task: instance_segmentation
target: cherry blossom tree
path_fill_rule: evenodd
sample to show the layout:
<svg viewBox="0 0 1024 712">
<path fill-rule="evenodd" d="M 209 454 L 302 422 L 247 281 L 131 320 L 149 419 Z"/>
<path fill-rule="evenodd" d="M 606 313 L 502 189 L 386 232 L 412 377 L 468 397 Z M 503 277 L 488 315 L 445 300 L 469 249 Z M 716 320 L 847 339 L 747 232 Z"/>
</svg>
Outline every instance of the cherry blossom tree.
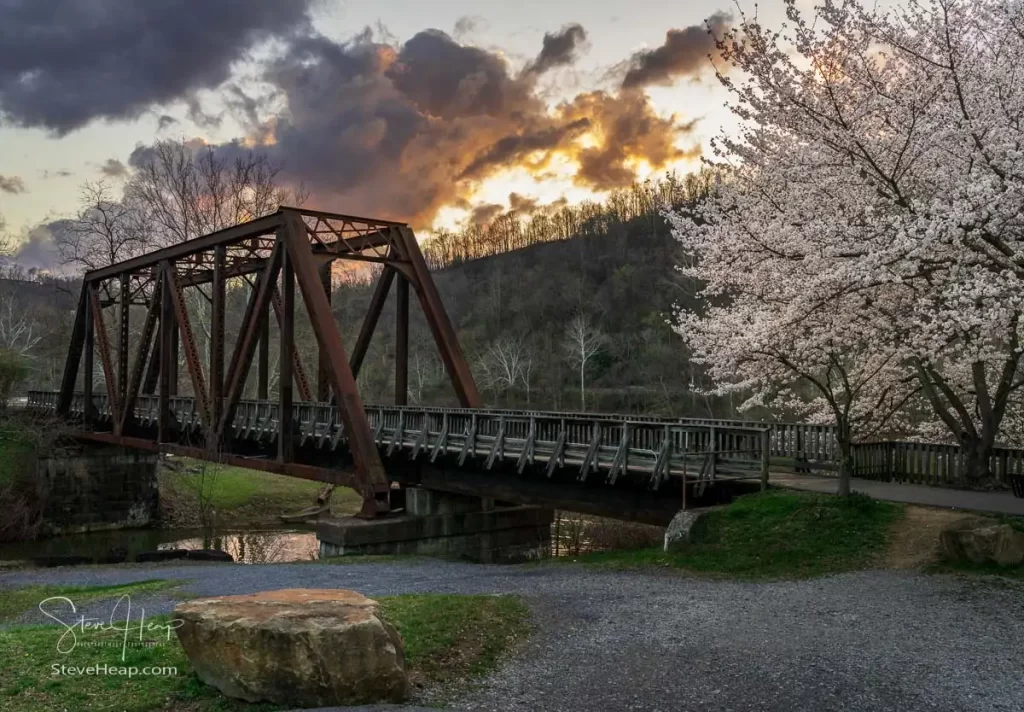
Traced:
<svg viewBox="0 0 1024 712">
<path fill-rule="evenodd" d="M 670 214 L 675 233 L 694 260 L 682 270 L 704 283 L 705 312 L 680 314 L 679 330 L 715 374 L 722 388 L 749 386 L 758 402 L 799 382 L 818 395 L 799 402 L 853 432 L 865 425 L 859 418 L 844 424 L 828 396 L 830 379 L 845 380 L 838 402 L 874 421 L 892 423 L 871 405 L 881 395 L 894 407 L 918 393 L 931 418 L 964 448 L 971 478 L 989 478 L 988 458 L 995 443 L 1011 438 L 1007 413 L 1024 383 L 1020 367 L 1024 290 L 1024 5 L 1018 0 L 920 0 L 887 12 L 866 9 L 854 1 L 826 0 L 810 22 L 787 0 L 789 22 L 781 31 L 766 28 L 748 15 L 718 42 L 727 65 L 719 74 L 744 129 L 737 135 L 720 137 L 712 147 L 720 178 L 708 199 L 691 212 Z M 840 372 L 825 367 L 837 358 L 845 364 Z"/>
</svg>

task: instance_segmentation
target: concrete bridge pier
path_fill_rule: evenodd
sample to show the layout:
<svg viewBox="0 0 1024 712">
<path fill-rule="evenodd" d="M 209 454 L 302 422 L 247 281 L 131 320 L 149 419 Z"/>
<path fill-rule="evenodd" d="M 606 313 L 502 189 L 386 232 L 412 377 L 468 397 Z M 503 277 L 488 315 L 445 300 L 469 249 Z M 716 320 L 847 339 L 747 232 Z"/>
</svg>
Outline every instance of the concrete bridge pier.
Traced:
<svg viewBox="0 0 1024 712">
<path fill-rule="evenodd" d="M 37 485 L 41 490 L 45 504 L 42 531 L 49 535 L 55 535 L 147 526 L 157 518 L 159 454 L 122 447 L 88 442 L 64 443 L 39 456 L 35 468 Z"/>
<path fill-rule="evenodd" d="M 320 522 L 316 529 L 321 557 L 349 555 L 422 555 L 461 559 L 482 563 L 515 563 L 541 558 L 550 550 L 553 511 L 545 508 L 512 505 L 474 497 L 451 494 L 409 486 L 405 491 L 405 513 L 373 520 L 345 517 Z"/>
</svg>

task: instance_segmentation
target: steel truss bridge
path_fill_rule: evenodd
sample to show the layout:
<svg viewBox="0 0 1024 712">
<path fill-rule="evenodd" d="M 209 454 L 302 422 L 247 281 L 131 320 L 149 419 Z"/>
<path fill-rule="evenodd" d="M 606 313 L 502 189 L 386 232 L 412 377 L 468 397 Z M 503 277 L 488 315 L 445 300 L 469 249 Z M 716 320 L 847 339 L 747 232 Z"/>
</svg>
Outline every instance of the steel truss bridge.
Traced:
<svg viewBox="0 0 1024 712">
<path fill-rule="evenodd" d="M 28 406 L 36 412 L 54 414 L 70 423 L 77 438 L 176 454 L 353 487 L 363 495 L 362 517 L 387 513 L 395 483 L 507 501 L 535 504 L 658 524 L 666 523 L 688 497 L 704 499 L 722 494 L 724 482 L 767 481 L 771 432 L 755 425 L 605 415 L 486 409 L 411 228 L 400 223 L 284 207 L 274 214 L 85 274 L 60 392 L 30 392 Z M 407 406 L 410 293 L 415 293 L 461 408 Z M 395 405 L 364 405 L 355 382 L 391 288 L 396 290 Z M 350 354 L 331 310 L 331 268 L 334 261 L 377 264 L 382 267 L 369 307 Z M 248 300 L 232 346 L 228 348 L 225 303 L 228 282 L 248 284 Z M 295 346 L 295 326 L 297 318 L 308 318 L 317 343 L 317 372 L 313 383 Z M 207 359 L 201 354 L 189 305 L 198 301 L 209 306 Z M 277 393 L 270 393 L 270 319 L 278 324 Z M 296 312 L 296 296 L 300 296 L 306 309 Z"/>
</svg>

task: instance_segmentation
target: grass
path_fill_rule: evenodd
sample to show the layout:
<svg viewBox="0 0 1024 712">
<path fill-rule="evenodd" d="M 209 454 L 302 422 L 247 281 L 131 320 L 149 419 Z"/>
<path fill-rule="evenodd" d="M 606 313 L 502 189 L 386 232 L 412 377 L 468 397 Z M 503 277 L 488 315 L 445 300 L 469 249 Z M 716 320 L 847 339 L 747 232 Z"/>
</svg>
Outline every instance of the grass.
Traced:
<svg viewBox="0 0 1024 712">
<path fill-rule="evenodd" d="M 192 673 L 186 656 L 173 632 L 168 638 L 160 629 L 146 631 L 142 637 L 147 647 L 127 647 L 122 661 L 122 633 L 115 631 L 89 631 L 80 635 L 80 644 L 66 655 L 55 652 L 60 629 L 50 626 L 27 626 L 0 631 L 0 709 L 9 712 L 48 712 L 52 710 L 91 710 L 115 712 L 148 712 L 158 710 L 178 712 L 260 712 L 290 708 L 263 704 L 255 705 L 224 698 L 218 691 L 200 682 Z M 405 640 L 408 672 L 413 682 L 446 684 L 471 678 L 492 669 L 503 653 L 512 647 L 528 630 L 528 610 L 518 598 L 499 596 L 404 595 L 378 598 L 381 616 L 396 626 Z M 80 667 L 104 665 L 137 669 L 137 675 L 54 675 L 60 665 Z M 139 674 L 147 667 L 175 668 L 175 674 Z M 158 626 L 166 617 L 147 619 Z"/>
<path fill-rule="evenodd" d="M 529 613 L 525 603 L 513 596 L 426 594 L 409 594 L 379 598 L 382 618 L 396 626 L 405 641 L 407 662 L 415 682 L 417 677 L 427 683 L 449 683 L 478 677 L 493 669 L 503 653 L 516 645 L 527 633 Z"/>
<path fill-rule="evenodd" d="M 648 566 L 669 567 L 712 576 L 752 579 L 803 578 L 857 569 L 873 562 L 887 546 L 889 528 L 902 514 L 903 506 L 855 495 L 847 500 L 828 495 L 774 491 L 740 498 L 728 506 L 707 514 L 706 527 L 697 541 L 679 552 L 663 552 L 660 548 L 596 553 L 574 559 L 589 565 L 612 568 L 626 568 Z"/>
<path fill-rule="evenodd" d="M 159 591 L 180 586 L 184 582 L 180 580 L 151 579 L 129 584 L 102 586 L 64 586 L 42 585 L 0 590 L 0 622 L 8 622 L 15 619 L 22 614 L 36 607 L 44 599 L 56 596 L 67 596 L 77 602 L 99 598 L 117 598 L 123 595 Z"/>
<path fill-rule="evenodd" d="M 191 516 L 198 516 L 200 499 L 204 498 L 212 509 L 216 510 L 218 524 L 225 525 L 263 522 L 278 523 L 277 515 L 293 512 L 313 505 L 323 483 L 231 466 L 211 464 L 185 459 L 185 468 L 202 468 L 200 473 L 161 471 L 159 483 L 162 505 L 170 510 L 181 525 L 195 524 L 187 520 Z M 355 512 L 361 504 L 359 494 L 347 488 L 337 488 L 332 495 L 332 510 L 339 512 Z"/>
</svg>

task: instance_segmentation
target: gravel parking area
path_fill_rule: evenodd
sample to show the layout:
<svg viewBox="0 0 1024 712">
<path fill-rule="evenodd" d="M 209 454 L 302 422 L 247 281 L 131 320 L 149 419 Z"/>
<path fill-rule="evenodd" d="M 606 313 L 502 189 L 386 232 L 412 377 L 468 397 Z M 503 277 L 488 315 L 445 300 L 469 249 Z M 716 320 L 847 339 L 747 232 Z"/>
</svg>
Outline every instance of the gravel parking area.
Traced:
<svg viewBox="0 0 1024 712">
<path fill-rule="evenodd" d="M 158 578 L 185 579 L 184 591 L 202 596 L 294 587 L 352 588 L 371 596 L 409 592 L 512 593 L 523 596 L 533 609 L 536 632 L 524 648 L 453 708 L 479 710 L 646 710 L 913 711 L 1024 710 L 1024 586 L 898 571 L 869 571 L 801 582 L 740 583 L 700 580 L 669 573 L 601 572 L 568 565 L 486 566 L 432 561 L 340 565 L 288 564 L 257 566 L 223 565 L 171 565 L 0 572 L 0 588 L 40 583 L 98 585 Z M 146 606 L 147 614 L 169 612 L 177 601 L 164 593 L 133 598 L 133 606 Z M 109 601 L 81 605 L 87 615 L 109 613 Z"/>
</svg>

